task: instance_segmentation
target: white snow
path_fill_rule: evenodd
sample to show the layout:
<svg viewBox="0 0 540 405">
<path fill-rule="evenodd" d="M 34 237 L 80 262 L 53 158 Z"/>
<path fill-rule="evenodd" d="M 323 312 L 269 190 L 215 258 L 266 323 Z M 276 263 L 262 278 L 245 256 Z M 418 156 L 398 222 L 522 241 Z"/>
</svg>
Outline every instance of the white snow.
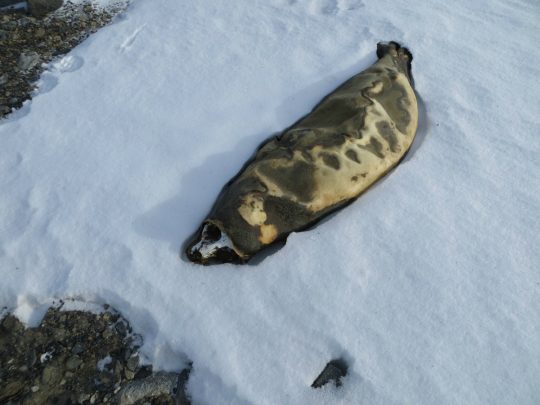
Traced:
<svg viewBox="0 0 540 405">
<path fill-rule="evenodd" d="M 20 2 L 5 6 L 0 7 L 0 10 L 6 10 L 21 9 L 26 7 L 26 2 Z"/>
<path fill-rule="evenodd" d="M 48 309 L 54 304 L 54 300 L 48 300 L 45 302 L 39 302 L 34 296 L 27 296 L 23 294 L 19 294 L 17 297 L 17 303 L 13 313 L 19 320 L 27 325 L 27 327 L 38 327 Z"/>
<path fill-rule="evenodd" d="M 53 356 L 53 352 L 51 351 L 47 352 L 46 352 L 40 355 L 40 363 L 44 363 L 50 360 Z"/>
<path fill-rule="evenodd" d="M 325 403 L 402 404 L 536 404 L 540 402 L 540 123 L 539 2 L 522 0 L 472 1 L 318 0 L 198 0 L 135 0 L 125 14 L 58 61 L 42 77 L 38 96 L 0 124 L 0 306 L 8 306 L 22 316 L 56 298 L 75 297 L 98 303 L 109 303 L 121 312 L 145 338 L 144 353 L 162 369 L 180 365 L 186 355 L 194 364 L 188 388 L 196 404 L 321 404 Z M 311 231 L 291 235 L 286 246 L 256 265 L 201 267 L 178 259 L 179 248 L 205 217 L 219 191 L 265 138 L 293 123 L 337 85 L 374 62 L 377 41 L 393 39 L 409 47 L 414 55 L 413 72 L 421 104 L 420 129 L 411 154 L 392 174 L 350 206 Z M 313 390 L 310 385 L 329 360 L 342 356 L 351 367 L 342 387 Z"/>
<path fill-rule="evenodd" d="M 111 364 L 112 360 L 112 359 L 109 354 L 103 358 L 99 360 L 98 361 L 96 367 L 99 371 L 104 371 L 107 365 Z"/>
</svg>

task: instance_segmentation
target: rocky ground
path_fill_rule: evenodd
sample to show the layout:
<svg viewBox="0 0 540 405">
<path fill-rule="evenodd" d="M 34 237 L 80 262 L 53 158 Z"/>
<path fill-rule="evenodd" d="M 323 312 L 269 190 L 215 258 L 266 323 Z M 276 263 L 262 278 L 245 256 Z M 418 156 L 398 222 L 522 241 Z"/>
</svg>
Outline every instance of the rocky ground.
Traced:
<svg viewBox="0 0 540 405">
<path fill-rule="evenodd" d="M 99 314 L 82 311 L 64 311 L 59 308 L 50 308 L 38 328 L 26 328 L 14 315 L 0 316 L 0 404 L 99 404 L 103 403 L 134 404 L 190 404 L 185 389 L 190 369 L 177 373 L 152 372 L 152 366 L 140 364 L 138 350 L 142 343 L 141 336 L 133 332 L 128 322 L 112 309 L 106 308 Z M 48 62 L 68 52 L 92 33 L 107 24 L 124 8 L 126 3 L 121 1 L 113 8 L 99 10 L 89 3 L 76 5 L 58 0 L 29 0 L 30 7 L 16 8 L 0 8 L 0 120 L 32 97 L 36 82 Z M 342 359 L 330 361 L 311 386 L 318 388 L 330 382 L 341 386 L 341 378 L 347 374 L 347 365 Z M 16 3 L 16 0 L 0 0 L 0 7 Z M 43 10 L 53 6 L 55 10 Z"/>
<path fill-rule="evenodd" d="M 75 5 L 66 1 L 59 9 L 44 15 L 41 9 L 30 14 L 25 8 L 4 8 L 0 10 L 0 119 L 8 114 L 14 109 L 20 108 L 26 100 L 30 99 L 35 88 L 35 83 L 41 73 L 45 68 L 44 64 L 66 53 L 94 32 L 110 22 L 125 6 L 125 2 L 120 2 L 114 7 L 106 9 L 96 8 L 89 3 Z"/>
<path fill-rule="evenodd" d="M 189 404 L 184 388 L 190 369 L 177 373 L 152 372 L 152 366 L 140 364 L 138 350 L 143 341 L 140 335 L 134 334 L 128 322 L 108 307 L 100 314 L 81 311 L 63 311 L 59 308 L 50 308 L 38 328 L 27 328 L 13 315 L 4 316 L 0 321 L 0 404 L 95 404 L 108 403 L 131 404 Z M 122 10 L 126 3 L 120 1 L 117 6 L 105 10 L 93 7 L 90 3 L 75 5 L 70 2 L 33 0 L 27 8 L 0 8 L 0 119 L 32 97 L 36 81 L 48 62 L 68 52 L 92 33 L 107 24 Z M 0 0 L 0 7 L 16 3 L 11 0 Z M 54 6 L 55 10 L 45 9 Z"/>
<path fill-rule="evenodd" d="M 82 311 L 63 311 L 61 307 L 48 310 L 39 327 L 27 329 L 14 315 L 7 315 L 0 322 L 0 404 L 94 404 L 109 403 L 118 404 L 190 404 L 184 390 L 189 373 L 189 368 L 179 373 L 152 372 L 152 366 L 140 364 L 138 349 L 142 343 L 140 335 L 134 333 L 128 322 L 111 308 L 103 308 L 104 312 L 98 314 Z"/>
</svg>

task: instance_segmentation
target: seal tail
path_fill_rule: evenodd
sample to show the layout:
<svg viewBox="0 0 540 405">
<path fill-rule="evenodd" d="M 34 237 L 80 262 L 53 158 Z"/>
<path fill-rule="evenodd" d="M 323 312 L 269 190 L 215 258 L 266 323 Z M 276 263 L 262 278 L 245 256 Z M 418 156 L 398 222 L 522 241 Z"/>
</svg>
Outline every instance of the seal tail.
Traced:
<svg viewBox="0 0 540 405">
<path fill-rule="evenodd" d="M 413 55 L 407 48 L 403 47 L 398 43 L 393 41 L 387 42 L 379 42 L 377 45 L 377 57 L 381 59 L 389 54 L 399 68 L 408 78 L 412 86 L 414 87 L 414 82 L 412 74 L 412 68 L 411 63 L 413 59 Z"/>
</svg>

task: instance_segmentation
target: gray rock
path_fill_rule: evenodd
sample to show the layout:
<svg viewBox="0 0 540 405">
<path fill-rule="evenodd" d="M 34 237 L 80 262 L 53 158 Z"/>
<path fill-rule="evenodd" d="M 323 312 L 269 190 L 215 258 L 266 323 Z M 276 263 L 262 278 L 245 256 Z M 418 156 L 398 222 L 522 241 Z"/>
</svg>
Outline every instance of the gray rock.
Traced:
<svg viewBox="0 0 540 405">
<path fill-rule="evenodd" d="M 160 397 L 176 398 L 180 387 L 180 375 L 176 373 L 169 373 L 161 372 L 140 380 L 132 381 L 121 390 L 118 395 L 120 405 L 131 405 L 136 403 L 145 399 L 150 399 Z"/>
<path fill-rule="evenodd" d="M 29 51 L 31 52 L 23 52 L 19 57 L 18 64 L 18 68 L 21 70 L 25 71 L 30 69 L 40 63 L 40 58 L 39 54 L 33 51 Z"/>
<path fill-rule="evenodd" d="M 135 372 L 132 371 L 128 369 L 125 369 L 124 371 L 124 375 L 127 380 L 132 380 L 135 376 Z"/>
<path fill-rule="evenodd" d="M 82 394 L 80 395 L 79 395 L 78 399 L 79 403 L 82 403 L 89 400 L 90 399 L 90 395 L 88 394 Z"/>
<path fill-rule="evenodd" d="M 62 6 L 64 0 L 28 0 L 28 8 L 31 14 L 35 17 L 42 17 L 51 12 L 56 10 Z"/>
<path fill-rule="evenodd" d="M 69 370 L 76 370 L 83 362 L 81 358 L 79 356 L 75 355 L 69 358 L 66 363 L 66 368 Z"/>
<path fill-rule="evenodd" d="M 139 364 L 139 356 L 135 355 L 135 356 L 130 357 L 127 362 L 127 368 L 132 371 L 135 371 L 137 368 Z"/>
<path fill-rule="evenodd" d="M 79 354 L 84 352 L 84 346 L 80 343 L 76 343 L 73 347 L 71 351 L 71 352 L 75 354 Z"/>
<path fill-rule="evenodd" d="M 24 387 L 24 382 L 22 381 L 15 381 L 9 383 L 3 387 L 2 392 L 0 392 L 0 401 L 4 402 L 3 401 L 19 393 Z"/>
<path fill-rule="evenodd" d="M 62 370 L 56 367 L 52 366 L 48 366 L 43 370 L 42 379 L 43 383 L 46 384 L 54 386 L 55 385 L 59 383 L 62 377 Z"/>
</svg>

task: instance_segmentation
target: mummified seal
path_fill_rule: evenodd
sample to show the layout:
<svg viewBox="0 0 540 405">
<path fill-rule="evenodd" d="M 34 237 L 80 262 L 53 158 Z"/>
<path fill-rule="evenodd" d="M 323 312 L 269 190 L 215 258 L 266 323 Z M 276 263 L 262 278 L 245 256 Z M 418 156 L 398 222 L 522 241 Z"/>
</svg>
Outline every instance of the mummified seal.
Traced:
<svg viewBox="0 0 540 405">
<path fill-rule="evenodd" d="M 400 162 L 408 150 L 416 134 L 418 113 L 411 72 L 412 54 L 395 42 L 377 44 L 378 62 L 351 78 L 322 100 L 309 114 L 281 133 L 262 144 L 254 156 L 233 179 L 226 184 L 207 218 L 185 251 L 191 261 L 203 264 L 226 262 L 244 263 L 260 250 L 278 240 L 284 240 L 289 233 L 306 229 L 331 212 L 350 203 Z"/>
</svg>

